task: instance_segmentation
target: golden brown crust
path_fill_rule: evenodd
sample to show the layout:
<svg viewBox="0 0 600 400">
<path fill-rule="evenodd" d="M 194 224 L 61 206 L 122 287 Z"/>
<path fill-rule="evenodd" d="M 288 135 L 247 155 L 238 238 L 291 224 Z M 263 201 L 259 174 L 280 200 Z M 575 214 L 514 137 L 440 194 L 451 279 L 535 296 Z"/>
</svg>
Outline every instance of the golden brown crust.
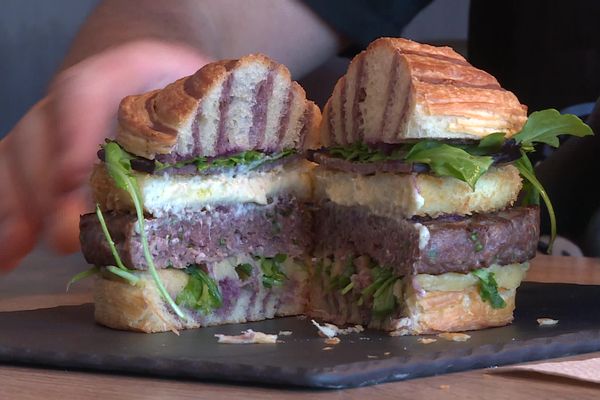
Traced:
<svg viewBox="0 0 600 400">
<path fill-rule="evenodd" d="M 99 323 L 114 329 L 139 331 L 148 333 L 180 330 L 199 327 L 198 323 L 191 319 L 187 321 L 182 320 L 168 310 L 157 289 L 153 282 L 146 280 L 139 286 L 133 286 L 123 281 L 100 278 L 95 281 L 94 290 L 95 320 Z M 182 272 L 174 273 L 162 270 L 158 272 L 169 293 L 177 293 L 181 291 L 187 282 L 187 275 Z"/>
<path fill-rule="evenodd" d="M 116 186 L 113 180 L 108 173 L 104 163 L 100 163 L 93 166 L 90 182 L 92 197 L 103 211 L 115 210 L 114 211 L 131 211 L 135 210 L 131 197 L 126 191 Z"/>
<path fill-rule="evenodd" d="M 183 149 L 190 150 L 189 142 L 198 138 L 191 138 L 192 123 L 197 118 L 204 101 L 213 102 L 212 113 L 209 118 L 218 120 L 225 117 L 218 115 L 220 98 L 214 95 L 224 87 L 235 70 L 253 65 L 258 65 L 291 82 L 291 74 L 287 68 L 260 54 L 252 54 L 236 60 L 225 60 L 207 64 L 191 76 L 180 79 L 162 89 L 139 95 L 125 97 L 121 103 L 118 116 L 119 126 L 116 139 L 128 152 L 151 159 L 158 154 L 167 154 Z M 305 107 L 309 107 L 305 92 L 297 83 L 290 82 L 296 101 L 303 102 Z M 204 148 L 183 156 L 213 156 L 220 151 L 212 148 Z M 294 142 L 314 143 L 318 136 L 313 129 L 307 132 L 311 136 L 310 140 L 295 140 Z M 320 122 L 320 110 L 315 107 L 314 120 Z M 196 134 L 200 136 L 206 135 L 214 136 L 215 132 L 201 132 Z M 250 150 L 251 144 L 248 149 L 237 150 Z"/>
<path fill-rule="evenodd" d="M 483 301 L 477 287 L 471 287 L 463 291 L 455 292 L 432 291 L 417 295 L 414 291 L 409 292 L 405 298 L 410 322 L 406 328 L 413 334 L 427 334 L 443 332 L 455 332 L 507 325 L 512 322 L 515 305 L 515 290 L 498 289 L 506 302 L 506 307 L 495 309 L 491 307 L 489 303 Z"/>
<path fill-rule="evenodd" d="M 159 91 L 154 91 L 136 96 L 128 96 L 123 99 L 119 107 L 118 117 L 119 125 L 117 135 L 117 141 L 126 149 L 135 149 L 137 154 L 142 156 L 149 157 L 154 153 L 162 153 L 169 152 L 176 142 L 176 132 L 170 129 L 160 130 L 152 120 L 152 116 L 147 109 L 147 104 L 152 102 Z"/>
<path fill-rule="evenodd" d="M 460 55 L 448 47 L 435 47 L 400 38 L 380 38 L 371 43 L 366 50 L 356 56 L 351 65 L 358 59 L 367 58 L 372 64 L 381 66 L 393 64 L 390 70 L 372 69 L 381 77 L 369 76 L 361 81 L 373 84 L 374 80 L 386 80 L 386 86 L 396 87 L 395 90 L 373 92 L 367 96 L 363 112 L 376 114 L 375 109 L 381 110 L 382 101 L 374 102 L 369 96 L 381 97 L 389 112 L 400 113 L 398 125 L 393 128 L 390 137 L 382 137 L 382 132 L 365 132 L 368 142 L 380 141 L 394 143 L 408 139 L 431 138 L 480 138 L 494 132 L 504 132 L 508 138 L 518 132 L 526 122 L 527 110 L 510 91 L 504 90 L 493 76 L 472 66 Z M 328 118 L 322 118 L 322 142 L 336 142 L 342 144 L 339 138 L 341 128 L 334 123 L 332 128 Z M 401 93 L 397 92 L 396 81 L 408 81 Z M 394 107 L 393 104 L 406 104 L 406 107 Z M 330 107 L 328 114 L 338 112 Z M 351 143 L 361 138 L 351 137 Z M 332 98 L 341 95 L 334 91 Z M 376 130 L 380 123 L 369 129 Z M 384 118 L 389 115 L 380 111 Z M 328 103 L 335 104 L 330 98 Z"/>
</svg>

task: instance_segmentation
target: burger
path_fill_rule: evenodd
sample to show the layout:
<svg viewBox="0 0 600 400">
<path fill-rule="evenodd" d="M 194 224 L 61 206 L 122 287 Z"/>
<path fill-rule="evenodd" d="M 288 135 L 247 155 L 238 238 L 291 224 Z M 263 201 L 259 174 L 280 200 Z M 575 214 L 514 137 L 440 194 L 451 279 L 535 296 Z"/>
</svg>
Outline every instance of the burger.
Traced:
<svg viewBox="0 0 600 400">
<path fill-rule="evenodd" d="M 304 90 L 291 79 L 287 68 L 261 55 L 250 55 L 237 60 L 222 61 L 206 65 L 193 75 L 179 80 L 163 89 L 124 98 L 118 112 L 119 128 L 114 141 L 107 141 L 99 151 L 100 161 L 94 168 L 91 178 L 92 193 L 97 205 L 96 212 L 81 216 L 80 236 L 83 255 L 95 267 L 75 279 L 96 273 L 94 296 L 96 321 L 111 328 L 149 332 L 171 331 L 219 324 L 243 322 L 303 313 L 305 309 L 312 220 L 307 205 L 312 198 L 311 164 L 301 157 L 304 150 L 316 146 L 320 109 L 307 99 Z"/>
<path fill-rule="evenodd" d="M 308 313 L 315 318 L 340 324 L 361 324 L 399 334 L 421 334 L 470 330 L 503 325 L 512 322 L 516 291 L 527 271 L 529 260 L 535 256 L 539 237 L 539 194 L 548 199 L 536 178 L 526 154 L 537 141 L 558 146 L 557 134 L 590 135 L 590 129 L 574 116 L 562 116 L 553 109 L 533 114 L 527 119 L 527 110 L 510 91 L 504 90 L 493 76 L 474 67 L 450 48 L 430 46 L 399 38 L 380 38 L 353 59 L 324 108 L 319 137 L 324 148 L 311 153 L 311 159 L 320 165 L 315 172 L 315 258 Z"/>
<path fill-rule="evenodd" d="M 104 143 L 90 181 L 97 211 L 81 216 L 81 244 L 86 260 L 95 266 L 72 279 L 95 275 L 95 318 L 99 323 L 117 329 L 157 332 L 302 314 L 334 324 L 359 324 L 401 335 L 461 331 L 509 324 L 513 317 L 516 292 L 536 251 L 539 235 L 539 201 L 543 198 L 555 227 L 552 208 L 527 156 L 537 142 L 558 146 L 558 134 L 587 135 L 592 131 L 576 117 L 549 110 L 531 113 L 489 74 L 476 68 L 450 48 L 429 46 L 398 38 L 380 38 L 353 59 L 321 113 L 283 66 L 259 54 L 213 63 L 163 89 L 123 99 L 119 109 L 119 128 L 115 139 Z"/>
</svg>

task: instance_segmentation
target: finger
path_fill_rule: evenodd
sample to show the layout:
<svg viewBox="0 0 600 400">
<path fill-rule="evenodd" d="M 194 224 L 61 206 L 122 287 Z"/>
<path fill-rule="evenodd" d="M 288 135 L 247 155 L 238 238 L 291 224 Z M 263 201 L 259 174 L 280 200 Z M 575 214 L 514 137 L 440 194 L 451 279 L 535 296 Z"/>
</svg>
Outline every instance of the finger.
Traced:
<svg viewBox="0 0 600 400">
<path fill-rule="evenodd" d="M 36 242 L 39 230 L 39 226 L 36 221 L 32 216 L 27 214 L 27 210 L 23 208 L 22 194 L 22 190 L 15 182 L 7 155 L 8 149 L 6 139 L 0 143 L 0 185 L 3 189 L 3 193 L 0 197 L 0 271 L 5 271 L 14 268 L 27 253 L 32 249 Z"/>
<path fill-rule="evenodd" d="M 79 234 L 79 220 L 81 215 L 87 212 L 91 209 L 91 202 L 85 192 L 81 190 L 65 196 L 57 206 L 56 211 L 47 221 L 46 238 L 48 243 L 55 251 L 65 254 L 76 252 L 80 249 Z"/>
<path fill-rule="evenodd" d="M 12 207 L 22 209 L 31 219 L 41 219 L 46 211 L 53 208 L 53 200 L 51 183 L 52 147 L 49 143 L 47 109 L 47 99 L 43 99 L 32 107 L 21 119 L 2 142 L 2 157 L 6 162 L 3 167 L 10 173 L 5 179 L 10 179 L 12 185 L 1 185 L 6 191 L 10 190 L 13 196 L 17 196 L 18 200 L 12 203 Z"/>
</svg>

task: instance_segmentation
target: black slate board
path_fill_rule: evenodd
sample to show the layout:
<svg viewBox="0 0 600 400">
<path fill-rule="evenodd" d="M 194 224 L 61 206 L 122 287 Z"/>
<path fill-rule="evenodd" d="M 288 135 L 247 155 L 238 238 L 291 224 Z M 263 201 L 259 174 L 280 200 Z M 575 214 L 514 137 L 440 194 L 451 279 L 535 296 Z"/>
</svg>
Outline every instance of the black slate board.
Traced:
<svg viewBox="0 0 600 400">
<path fill-rule="evenodd" d="M 442 340 L 426 345 L 417 342 L 417 337 L 391 337 L 381 332 L 365 332 L 342 337 L 342 342 L 329 351 L 321 350 L 326 346 L 308 319 L 302 320 L 295 317 L 238 325 L 232 325 L 186 331 L 179 336 L 169 333 L 150 335 L 112 330 L 93 324 L 93 305 L 61 307 L 40 310 L 0 313 L 0 362 L 111 372 L 121 372 L 169 377 L 325 388 L 340 388 L 362 386 L 384 382 L 562 356 L 600 350 L 600 286 L 526 283 L 519 289 L 515 322 L 510 326 L 470 332 L 471 339 L 462 343 Z M 286 342 L 272 345 L 218 345 L 214 333 L 236 334 L 248 328 L 269 333 L 291 330 L 293 335 L 281 338 Z M 540 328 L 535 320 L 540 317 L 549 317 L 561 320 L 557 326 Z"/>
</svg>

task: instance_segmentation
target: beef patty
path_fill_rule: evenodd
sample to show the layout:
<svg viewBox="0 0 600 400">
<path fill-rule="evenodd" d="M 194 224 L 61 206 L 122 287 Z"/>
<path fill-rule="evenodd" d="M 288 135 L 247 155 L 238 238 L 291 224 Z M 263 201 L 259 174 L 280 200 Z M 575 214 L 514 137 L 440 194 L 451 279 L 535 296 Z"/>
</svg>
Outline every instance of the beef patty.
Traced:
<svg viewBox="0 0 600 400">
<path fill-rule="evenodd" d="M 493 213 L 477 214 L 466 217 L 453 218 L 449 216 L 433 219 L 418 221 L 378 216 L 371 213 L 365 208 L 360 206 L 342 206 L 326 201 L 314 214 L 315 228 L 315 256 L 320 257 L 338 254 L 345 255 L 368 255 L 380 265 L 394 268 L 396 275 L 421 274 L 440 274 L 448 272 L 466 272 L 496 264 L 502 265 L 525 262 L 535 256 L 539 234 L 539 207 L 516 207 Z"/>
</svg>

